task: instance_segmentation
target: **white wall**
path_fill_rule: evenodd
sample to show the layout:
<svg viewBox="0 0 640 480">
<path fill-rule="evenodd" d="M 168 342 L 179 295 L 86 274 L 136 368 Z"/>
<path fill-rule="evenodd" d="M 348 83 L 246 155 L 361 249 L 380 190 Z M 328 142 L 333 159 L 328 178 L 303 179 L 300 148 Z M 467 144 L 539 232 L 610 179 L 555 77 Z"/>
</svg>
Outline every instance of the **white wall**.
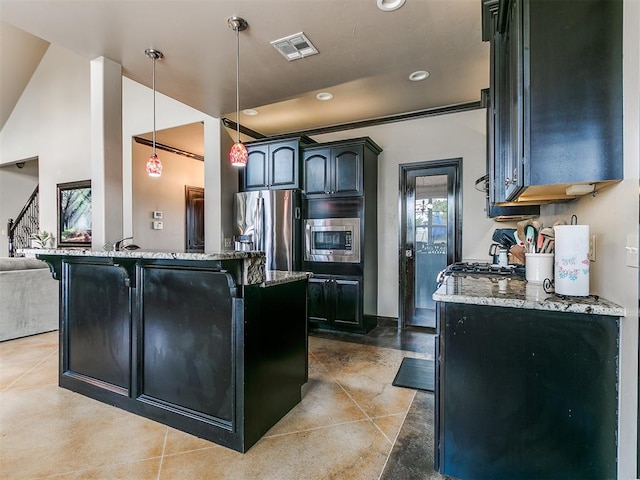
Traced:
<svg viewBox="0 0 640 480">
<path fill-rule="evenodd" d="M 0 166 L 39 157 L 40 209 L 40 229 L 57 232 L 57 184 L 67 182 L 92 179 L 98 174 L 103 182 L 106 169 L 92 172 L 91 155 L 91 91 L 90 62 L 64 49 L 52 45 L 47 51 L 0 134 Z M 212 194 L 205 196 L 205 223 L 207 227 L 206 250 L 212 251 L 221 249 L 223 232 L 221 225 L 224 219 L 221 210 L 220 182 L 229 167 L 220 163 L 220 135 L 228 136 L 220 126 L 219 120 L 158 93 L 157 98 L 157 129 L 163 129 L 200 121 L 205 124 L 205 155 L 209 173 L 204 180 Z M 122 82 L 122 139 L 123 226 L 104 233 L 107 240 L 115 240 L 133 233 L 132 182 L 132 160 L 131 137 L 151 131 L 153 125 L 152 90 L 123 77 Z M 0 184 L 8 183 L 5 168 L 0 173 Z M 5 232 L 0 239 L 5 248 L 7 239 Z M 33 189 L 29 189 L 25 201 Z M 114 121 L 106 117 L 106 122 Z"/>
<path fill-rule="evenodd" d="M 379 157 L 378 172 L 378 316 L 398 317 L 399 241 L 399 165 L 421 162 L 455 158 L 462 158 L 463 208 L 462 255 L 464 259 L 481 259 L 489 262 L 488 250 L 494 229 L 514 225 L 496 222 L 486 217 L 484 193 L 474 189 L 475 180 L 486 173 L 486 109 L 432 117 L 314 136 L 314 140 L 321 142 L 367 136 L 371 137 L 383 150 Z"/>
<path fill-rule="evenodd" d="M 226 162 L 220 163 L 221 128 L 219 119 L 207 115 L 157 92 L 156 93 L 156 129 L 161 130 L 197 122 L 203 122 L 205 135 L 205 170 L 204 174 L 205 192 L 205 251 L 221 251 L 223 234 L 221 224 L 222 220 L 221 209 L 222 200 L 219 193 L 221 188 L 221 172 L 227 169 Z M 133 191 L 137 186 L 134 181 L 132 168 L 136 168 L 133 164 L 131 141 L 132 137 L 147 133 L 153 129 L 153 94 L 152 90 L 127 78 L 123 78 L 123 233 L 124 237 L 134 236 L 134 243 L 138 243 L 135 232 L 144 232 L 149 222 L 145 219 L 142 224 L 134 224 L 133 211 Z M 162 75 L 161 62 L 157 67 L 157 87 L 161 81 Z M 184 252 L 184 245 L 178 250 Z M 164 173 L 162 178 L 169 172 Z"/>
<path fill-rule="evenodd" d="M 40 192 L 40 229 L 57 233 L 57 184 L 67 182 L 91 179 L 90 118 L 90 70 L 88 61 L 66 50 L 52 45 L 47 51 L 0 134 L 0 165 L 35 157 L 39 157 Z"/>
<path fill-rule="evenodd" d="M 185 186 L 204 187 L 204 162 L 173 153 L 157 150 L 158 155 L 163 165 L 163 175 L 154 179 L 146 174 L 146 163 L 151 153 L 151 148 L 131 140 L 133 168 L 132 173 L 134 187 L 133 192 L 133 242 L 144 250 L 178 252 L 185 251 Z M 152 211 L 163 211 L 163 228 L 159 230 L 152 230 Z"/>
</svg>

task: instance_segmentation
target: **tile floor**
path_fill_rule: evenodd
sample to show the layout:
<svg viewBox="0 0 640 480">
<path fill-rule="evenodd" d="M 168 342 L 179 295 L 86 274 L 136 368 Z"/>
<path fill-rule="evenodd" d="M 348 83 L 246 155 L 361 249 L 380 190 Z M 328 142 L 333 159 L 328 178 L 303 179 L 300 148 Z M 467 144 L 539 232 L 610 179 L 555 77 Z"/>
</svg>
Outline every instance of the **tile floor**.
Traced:
<svg viewBox="0 0 640 480">
<path fill-rule="evenodd" d="M 0 479 L 58 478 L 63 479 L 216 479 L 253 480 L 352 479 L 375 480 L 443 478 L 433 471 L 433 394 L 391 386 L 403 356 L 433 358 L 433 348 L 418 348 L 419 342 L 408 342 L 423 352 L 397 349 L 399 335 L 381 334 L 392 347 L 367 344 L 366 336 L 363 344 L 315 335 L 309 338 L 309 381 L 303 389 L 303 400 L 246 453 L 242 454 L 61 388 L 57 387 L 58 342 L 57 331 L 0 343 Z"/>
</svg>

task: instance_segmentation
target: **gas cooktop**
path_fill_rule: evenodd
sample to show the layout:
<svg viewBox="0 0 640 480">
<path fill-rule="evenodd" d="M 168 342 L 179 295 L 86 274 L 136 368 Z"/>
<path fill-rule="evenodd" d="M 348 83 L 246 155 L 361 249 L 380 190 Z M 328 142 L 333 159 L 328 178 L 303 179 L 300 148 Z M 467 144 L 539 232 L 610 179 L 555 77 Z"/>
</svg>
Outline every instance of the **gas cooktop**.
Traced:
<svg viewBox="0 0 640 480">
<path fill-rule="evenodd" d="M 525 266 L 512 264 L 505 267 L 485 262 L 456 262 L 449 265 L 439 273 L 437 279 L 440 285 L 445 276 L 476 275 L 491 275 L 512 276 L 525 277 Z"/>
</svg>

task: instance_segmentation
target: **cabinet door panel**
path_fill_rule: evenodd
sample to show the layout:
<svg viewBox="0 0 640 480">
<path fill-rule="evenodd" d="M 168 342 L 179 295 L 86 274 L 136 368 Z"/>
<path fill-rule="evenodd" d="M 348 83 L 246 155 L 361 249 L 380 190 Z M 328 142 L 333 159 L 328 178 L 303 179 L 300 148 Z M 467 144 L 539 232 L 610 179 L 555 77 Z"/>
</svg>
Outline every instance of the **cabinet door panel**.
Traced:
<svg viewBox="0 0 640 480">
<path fill-rule="evenodd" d="M 173 404 L 229 422 L 233 421 L 233 369 L 232 365 L 233 313 L 233 302 L 230 294 L 228 274 L 219 272 L 194 269 L 147 266 L 143 268 L 140 280 L 142 338 L 140 342 L 142 366 L 142 394 L 165 403 Z"/>
<path fill-rule="evenodd" d="M 331 315 L 330 310 L 329 293 L 330 295 L 330 279 L 316 276 L 309 279 L 308 284 L 308 317 L 309 321 L 328 323 Z"/>
<path fill-rule="evenodd" d="M 336 278 L 334 281 L 334 303 L 335 316 L 334 320 L 336 323 L 360 325 L 360 282 L 356 279 L 344 279 Z"/>
<path fill-rule="evenodd" d="M 530 88 L 524 91 L 531 94 L 524 99 L 528 110 L 528 144 L 531 163 L 530 178 L 525 178 L 525 184 L 569 183 L 622 178 L 623 136 L 622 113 L 622 31 L 621 22 L 623 2 L 552 2 L 551 13 L 546 2 L 529 1 L 524 3 L 529 21 L 523 25 L 529 28 L 525 48 L 529 55 Z M 558 48 L 559 38 L 563 48 Z"/>
<path fill-rule="evenodd" d="M 435 392 L 441 407 L 436 418 L 439 429 L 440 473 L 457 478 L 488 478 L 548 479 L 552 478 L 599 479 L 616 477 L 616 464 L 618 320 L 613 317 L 547 311 L 446 303 L 440 325 L 439 380 Z"/>
<path fill-rule="evenodd" d="M 272 188 L 298 188 L 298 165 L 297 142 L 289 142 L 284 144 L 272 145 L 270 148 L 269 161 L 270 169 L 270 176 L 269 183 Z"/>
<path fill-rule="evenodd" d="M 507 43 L 508 53 L 508 77 L 510 104 L 509 136 L 510 140 L 509 150 L 503 165 L 504 170 L 505 196 L 508 200 L 513 199 L 523 186 L 524 174 L 522 160 L 524 156 L 523 107 L 524 98 L 523 93 L 523 52 L 522 37 L 523 33 L 522 26 L 522 6 L 520 1 L 512 1 L 511 5 Z"/>
<path fill-rule="evenodd" d="M 244 190 L 250 190 L 263 189 L 268 187 L 268 146 L 264 145 L 260 146 L 253 146 L 248 149 L 248 162 L 244 170 Z"/>
<path fill-rule="evenodd" d="M 336 148 L 332 150 L 333 171 L 331 177 L 333 181 L 332 191 L 334 195 L 358 195 L 362 194 L 362 170 L 363 172 L 362 159 L 363 151 L 362 147 L 344 147 L 342 148 Z"/>
<path fill-rule="evenodd" d="M 304 157 L 304 187 L 307 197 L 318 196 L 323 196 L 327 194 L 329 190 L 328 186 L 330 170 L 330 149 L 322 149 L 305 152 Z"/>
<path fill-rule="evenodd" d="M 128 390 L 130 386 L 130 340 L 131 336 L 130 307 L 130 289 L 125 285 L 126 275 L 124 270 L 116 266 L 102 264 L 73 263 L 65 265 L 65 278 L 69 279 L 63 299 L 64 303 L 63 333 L 69 346 L 67 351 L 73 354 L 65 354 L 63 370 L 70 373 L 78 373 Z"/>
</svg>

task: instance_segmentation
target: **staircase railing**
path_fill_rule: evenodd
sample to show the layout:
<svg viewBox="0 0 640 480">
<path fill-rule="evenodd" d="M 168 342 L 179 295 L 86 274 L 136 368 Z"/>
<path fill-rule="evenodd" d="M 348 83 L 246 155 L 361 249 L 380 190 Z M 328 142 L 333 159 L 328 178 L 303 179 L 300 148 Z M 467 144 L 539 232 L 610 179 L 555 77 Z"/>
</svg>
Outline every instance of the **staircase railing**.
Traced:
<svg viewBox="0 0 640 480">
<path fill-rule="evenodd" d="M 9 218 L 8 225 L 8 243 L 9 257 L 14 257 L 17 248 L 29 248 L 30 244 L 30 237 L 39 231 L 39 186 L 36 187 L 19 214 L 15 220 Z"/>
</svg>

